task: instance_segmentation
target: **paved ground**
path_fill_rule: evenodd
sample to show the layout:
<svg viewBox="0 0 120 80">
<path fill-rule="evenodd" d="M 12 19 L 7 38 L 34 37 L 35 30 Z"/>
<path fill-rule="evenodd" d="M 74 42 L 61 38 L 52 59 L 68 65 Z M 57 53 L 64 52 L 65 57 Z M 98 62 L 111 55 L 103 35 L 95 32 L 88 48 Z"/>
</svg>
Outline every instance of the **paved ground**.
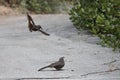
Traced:
<svg viewBox="0 0 120 80">
<path fill-rule="evenodd" d="M 46 36 L 39 32 L 34 32 L 30 33 L 28 30 L 27 26 L 27 22 L 26 15 L 24 16 L 1 16 L 0 19 L 0 78 L 6 80 L 19 79 L 70 79 L 91 80 L 120 80 L 120 53 L 116 52 L 113 52 L 112 49 L 108 48 L 102 47 L 101 46 L 96 44 L 100 40 L 98 38 L 93 36 L 87 32 L 85 31 L 80 32 L 75 29 L 75 28 L 69 20 L 69 16 L 67 15 L 60 14 L 58 15 L 32 15 L 33 19 L 35 20 L 36 24 L 41 24 L 39 25 L 43 26 L 44 30 L 51 34 L 50 36 Z M 57 60 L 64 55 L 66 64 L 62 71 L 56 71 L 53 69 L 46 69 L 42 71 L 38 72 L 37 70 L 42 67 Z"/>
</svg>

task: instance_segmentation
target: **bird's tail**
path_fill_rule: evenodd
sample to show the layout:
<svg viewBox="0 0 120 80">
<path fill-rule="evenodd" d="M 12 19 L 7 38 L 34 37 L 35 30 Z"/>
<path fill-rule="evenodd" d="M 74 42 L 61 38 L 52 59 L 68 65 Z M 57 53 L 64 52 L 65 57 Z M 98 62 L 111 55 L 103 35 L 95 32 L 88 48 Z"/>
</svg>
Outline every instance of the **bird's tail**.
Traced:
<svg viewBox="0 0 120 80">
<path fill-rule="evenodd" d="M 46 68 L 50 67 L 51 66 L 46 66 L 41 68 L 37 71 L 40 71 Z"/>
<path fill-rule="evenodd" d="M 39 31 L 48 36 L 51 35 L 41 30 L 39 30 Z"/>
</svg>

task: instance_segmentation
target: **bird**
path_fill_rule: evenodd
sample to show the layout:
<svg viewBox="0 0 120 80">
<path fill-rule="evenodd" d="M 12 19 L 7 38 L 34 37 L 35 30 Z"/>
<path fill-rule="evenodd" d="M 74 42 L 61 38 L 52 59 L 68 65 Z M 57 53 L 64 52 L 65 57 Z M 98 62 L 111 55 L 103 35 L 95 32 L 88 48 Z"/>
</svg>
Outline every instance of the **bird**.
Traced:
<svg viewBox="0 0 120 80">
<path fill-rule="evenodd" d="M 60 57 L 58 61 L 50 64 L 50 65 L 43 67 L 37 70 L 40 71 L 46 68 L 55 68 L 57 70 L 61 70 L 61 68 L 63 68 L 65 64 L 64 59 L 64 57 Z"/>
<path fill-rule="evenodd" d="M 28 28 L 30 32 L 35 31 L 39 31 L 48 36 L 51 34 L 49 34 L 42 30 L 44 29 L 39 25 L 35 25 L 35 24 L 32 18 L 29 14 L 28 12 L 27 14 L 28 24 Z"/>
</svg>

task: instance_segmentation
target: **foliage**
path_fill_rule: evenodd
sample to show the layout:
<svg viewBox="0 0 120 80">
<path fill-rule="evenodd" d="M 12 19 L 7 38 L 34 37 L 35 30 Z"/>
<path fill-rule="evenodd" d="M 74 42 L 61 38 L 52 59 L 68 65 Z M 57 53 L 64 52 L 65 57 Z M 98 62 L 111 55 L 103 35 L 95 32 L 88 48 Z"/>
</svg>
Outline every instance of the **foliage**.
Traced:
<svg viewBox="0 0 120 80">
<path fill-rule="evenodd" d="M 118 0 L 78 0 L 74 2 L 74 7 L 70 10 L 69 15 L 70 15 L 70 19 L 76 27 L 78 29 L 88 29 L 93 33 L 99 36 L 101 40 L 101 45 L 109 47 L 112 47 L 114 51 L 115 50 L 119 50 L 120 52 L 120 1 Z"/>
<path fill-rule="evenodd" d="M 25 9 L 31 12 L 38 13 L 55 13 L 60 12 L 61 7 L 63 9 L 61 10 L 66 10 L 65 7 L 66 9 L 66 5 L 64 5 L 64 2 L 71 2 L 67 0 L 0 0 L 0 4 L 1 2 L 0 6 L 2 4 L 6 6 L 8 6 L 12 8 L 21 7 L 19 8 Z"/>
<path fill-rule="evenodd" d="M 48 1 L 46 0 L 24 0 L 20 3 L 29 10 L 37 13 L 51 13 L 55 11 L 55 8 L 54 7 L 58 5 L 57 1 L 55 0 Z M 54 5 L 53 6 L 53 4 L 54 4 Z"/>
</svg>

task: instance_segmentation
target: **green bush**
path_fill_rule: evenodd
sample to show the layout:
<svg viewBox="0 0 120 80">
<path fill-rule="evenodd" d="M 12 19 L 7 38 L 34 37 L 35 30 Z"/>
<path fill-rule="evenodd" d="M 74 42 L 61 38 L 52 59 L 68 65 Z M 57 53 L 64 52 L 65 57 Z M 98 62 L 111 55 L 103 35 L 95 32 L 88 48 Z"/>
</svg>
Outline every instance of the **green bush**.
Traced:
<svg viewBox="0 0 120 80">
<path fill-rule="evenodd" d="M 76 27 L 78 29 L 88 29 L 94 34 L 98 35 L 99 38 L 100 36 L 101 41 L 101 45 L 109 47 L 112 47 L 114 51 L 115 50 L 120 50 L 120 1 L 118 0 L 76 0 L 78 1 L 74 1 L 74 5 L 72 9 L 71 9 L 69 13 L 70 17 L 70 19 Z"/>
<path fill-rule="evenodd" d="M 21 5 L 28 9 L 29 10 L 36 13 L 54 13 L 55 11 L 55 7 L 59 5 L 58 1 L 57 3 L 58 0 L 50 0 L 52 1 L 46 0 L 22 0 Z"/>
<path fill-rule="evenodd" d="M 19 9 L 23 11 L 23 13 L 27 13 L 25 12 L 28 11 L 35 13 L 43 13 L 41 14 L 46 13 L 58 13 L 67 11 L 66 5 L 67 6 L 69 6 L 64 3 L 66 3 L 70 4 L 71 3 L 68 3 L 72 1 L 64 0 L 0 0 L 0 5 L 4 5 L 8 7 L 15 8 L 21 8 Z"/>
<path fill-rule="evenodd" d="M 63 11 L 63 12 L 68 10 L 67 9 L 66 6 L 68 6 L 64 4 L 66 3 L 70 4 L 71 3 L 68 3 L 72 1 L 64 0 L 21 0 L 21 2 L 20 6 L 21 6 L 25 8 L 30 11 L 34 12 L 35 13 L 46 13 L 44 14 L 49 13 L 59 13 Z"/>
</svg>

